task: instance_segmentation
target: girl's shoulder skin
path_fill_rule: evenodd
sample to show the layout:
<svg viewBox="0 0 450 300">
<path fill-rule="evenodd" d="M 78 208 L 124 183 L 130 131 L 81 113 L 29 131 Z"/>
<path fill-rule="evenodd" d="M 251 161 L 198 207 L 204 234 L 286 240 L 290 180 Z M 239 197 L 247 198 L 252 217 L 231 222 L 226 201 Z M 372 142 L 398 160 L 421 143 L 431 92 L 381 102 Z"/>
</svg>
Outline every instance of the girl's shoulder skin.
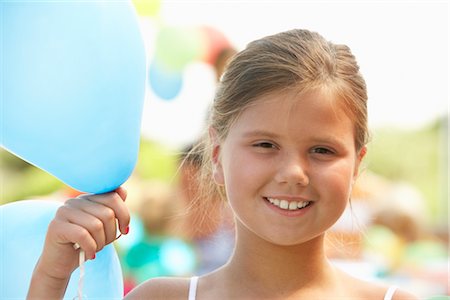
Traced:
<svg viewBox="0 0 450 300">
<path fill-rule="evenodd" d="M 133 300 L 150 299 L 155 300 L 178 299 L 187 300 L 189 291 L 190 278 L 162 277 L 150 279 L 142 283 L 126 295 L 125 300 Z"/>
<path fill-rule="evenodd" d="M 410 293 L 400 289 L 398 289 L 395 293 L 392 299 L 393 300 L 418 300 L 420 299 L 416 296 Z"/>
<path fill-rule="evenodd" d="M 397 288 L 394 293 L 391 299 L 394 300 L 419 300 L 419 298 L 411 293 L 404 290 L 400 288 Z M 381 291 L 380 296 L 382 297 L 371 297 L 367 299 L 380 299 L 380 300 L 384 299 L 385 296 L 389 288 L 389 286 L 383 286 L 378 288 L 378 290 Z"/>
<path fill-rule="evenodd" d="M 190 278 L 160 277 L 162 278 L 153 278 L 141 284 L 130 292 L 125 298 L 127 300 L 149 299 L 150 296 L 152 300 L 159 300 L 174 299 L 187 300 L 188 298 Z M 355 293 L 355 297 L 359 299 L 376 299 L 383 300 L 389 286 L 379 285 L 343 275 L 348 279 L 346 286 Z M 411 293 L 401 289 L 397 289 L 393 295 L 392 300 L 419 300 L 419 298 Z"/>
<path fill-rule="evenodd" d="M 419 300 L 419 298 L 413 294 L 400 288 L 397 288 L 394 293 L 391 299 L 394 300 Z M 381 297 L 371 297 L 367 299 L 378 299 L 383 300 L 389 288 L 389 286 L 381 286 L 383 287 L 379 287 L 378 290 L 381 290 Z"/>
<path fill-rule="evenodd" d="M 389 288 L 388 285 L 370 282 L 355 278 L 344 273 L 340 273 L 342 274 L 343 284 L 342 284 L 347 291 L 354 291 L 356 299 L 376 299 L 383 300 Z M 400 288 L 397 288 L 391 299 L 394 300 L 419 300 L 419 298 L 411 293 L 404 290 Z"/>
</svg>

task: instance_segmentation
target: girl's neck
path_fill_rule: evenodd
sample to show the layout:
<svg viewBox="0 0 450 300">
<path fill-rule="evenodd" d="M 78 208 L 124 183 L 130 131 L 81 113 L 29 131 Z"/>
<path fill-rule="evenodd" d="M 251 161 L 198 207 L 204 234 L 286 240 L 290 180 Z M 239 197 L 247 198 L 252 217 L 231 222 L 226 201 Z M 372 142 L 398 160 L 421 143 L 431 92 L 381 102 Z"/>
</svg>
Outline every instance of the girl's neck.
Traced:
<svg viewBox="0 0 450 300">
<path fill-rule="evenodd" d="M 229 279 L 235 282 L 239 282 L 248 289 L 252 289 L 251 284 L 256 289 L 266 289 L 265 294 L 275 293 L 280 297 L 280 290 L 287 295 L 295 293 L 302 289 L 313 289 L 318 286 L 325 286 L 332 287 L 336 281 L 336 273 L 326 258 L 323 245 L 324 241 L 324 236 L 319 236 L 314 239 L 299 245 L 291 246 L 284 246 L 276 245 L 264 240 L 241 228 L 238 232 L 237 240 L 234 254 L 225 268 L 228 271 Z"/>
</svg>

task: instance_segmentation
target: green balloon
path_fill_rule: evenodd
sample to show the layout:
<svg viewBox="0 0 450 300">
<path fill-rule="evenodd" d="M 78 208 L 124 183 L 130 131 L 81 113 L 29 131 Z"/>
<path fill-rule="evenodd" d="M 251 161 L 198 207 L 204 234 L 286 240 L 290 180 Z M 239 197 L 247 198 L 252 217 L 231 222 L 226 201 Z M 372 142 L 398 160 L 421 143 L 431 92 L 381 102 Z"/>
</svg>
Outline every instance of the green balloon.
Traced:
<svg viewBox="0 0 450 300">
<path fill-rule="evenodd" d="M 158 33 L 156 40 L 155 60 L 157 61 L 168 70 L 175 71 L 181 71 L 189 63 L 201 57 L 202 41 L 201 35 L 199 31 L 194 29 L 188 28 L 187 29 L 176 27 L 171 27 L 163 27 Z"/>
</svg>

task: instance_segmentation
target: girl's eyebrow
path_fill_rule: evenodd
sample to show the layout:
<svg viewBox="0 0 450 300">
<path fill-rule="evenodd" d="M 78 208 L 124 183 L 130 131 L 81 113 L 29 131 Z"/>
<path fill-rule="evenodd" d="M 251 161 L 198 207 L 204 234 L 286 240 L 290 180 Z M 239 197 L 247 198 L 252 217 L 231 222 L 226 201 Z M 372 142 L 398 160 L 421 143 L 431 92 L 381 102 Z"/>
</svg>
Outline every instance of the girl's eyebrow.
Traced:
<svg viewBox="0 0 450 300">
<path fill-rule="evenodd" d="M 318 137 L 313 139 L 313 142 L 319 144 L 330 145 L 343 146 L 344 144 L 344 142 L 340 139 L 337 138 L 333 136 L 326 136 L 322 137 Z"/>
<path fill-rule="evenodd" d="M 275 133 L 267 130 L 257 129 L 255 130 L 248 131 L 243 133 L 243 137 L 247 138 L 254 137 L 260 137 L 262 136 L 271 138 L 275 138 L 279 136 Z"/>
</svg>

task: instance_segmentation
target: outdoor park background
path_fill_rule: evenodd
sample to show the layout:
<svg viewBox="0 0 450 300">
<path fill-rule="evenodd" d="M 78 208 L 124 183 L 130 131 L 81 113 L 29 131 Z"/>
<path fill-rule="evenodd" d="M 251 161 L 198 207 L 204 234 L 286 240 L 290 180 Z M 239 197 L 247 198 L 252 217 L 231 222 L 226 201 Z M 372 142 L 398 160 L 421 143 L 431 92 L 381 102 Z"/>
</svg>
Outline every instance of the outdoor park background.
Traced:
<svg viewBox="0 0 450 300">
<path fill-rule="evenodd" d="M 179 192 L 181 172 L 178 167 L 180 153 L 201 135 L 208 106 L 212 100 L 219 69 L 218 55 L 225 49 L 241 51 L 249 41 L 266 35 L 293 28 L 306 28 L 317 31 L 332 41 L 349 45 L 359 62 L 369 90 L 369 120 L 372 136 L 364 170 L 353 196 L 353 217 L 345 214 L 331 232 L 338 237 L 330 246 L 330 254 L 336 262 L 357 275 L 396 284 L 422 296 L 449 295 L 448 276 L 448 130 L 449 3 L 444 1 L 355 2 L 251 1 L 153 1 L 135 2 L 148 54 L 148 86 L 143 115 L 141 146 L 138 163 L 130 180 L 125 185 L 130 191 L 128 202 L 138 222 L 131 227 L 132 236 L 117 244 L 128 289 L 150 276 L 169 275 L 187 275 L 198 273 L 208 247 L 217 249 L 223 236 L 212 233 L 196 236 L 173 231 L 167 215 L 179 215 L 184 204 L 171 205 L 177 200 L 181 202 Z M 2 150 L 0 154 L 1 180 L 1 204 L 19 200 L 45 198 L 63 200 L 78 194 L 54 177 Z M 161 246 L 169 236 L 185 248 L 185 264 L 167 266 L 159 261 Z M 198 251 L 200 240 L 208 240 L 207 246 Z M 224 252 L 218 261 L 228 255 Z M 341 245 L 350 250 L 343 251 Z"/>
</svg>

